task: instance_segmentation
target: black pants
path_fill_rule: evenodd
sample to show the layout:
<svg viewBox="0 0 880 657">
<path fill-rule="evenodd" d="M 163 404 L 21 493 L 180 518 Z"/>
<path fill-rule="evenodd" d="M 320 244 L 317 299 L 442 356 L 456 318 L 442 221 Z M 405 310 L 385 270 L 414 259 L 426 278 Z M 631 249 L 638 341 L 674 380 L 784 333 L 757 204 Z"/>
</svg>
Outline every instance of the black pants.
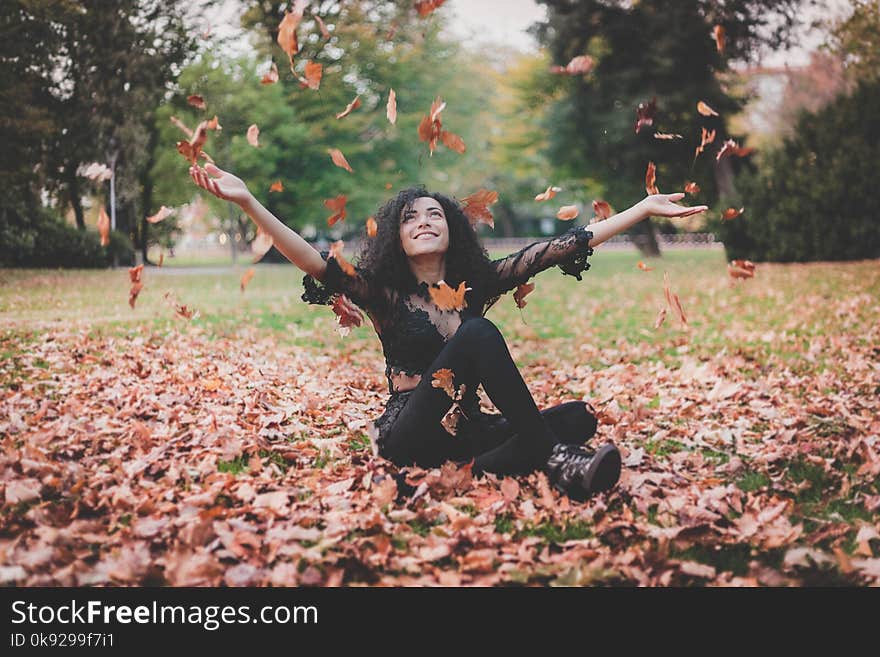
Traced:
<svg viewBox="0 0 880 657">
<path fill-rule="evenodd" d="M 491 472 L 501 476 L 526 474 L 544 466 L 554 444 L 561 442 L 581 444 L 596 432 L 596 420 L 583 402 L 569 402 L 540 411 L 514 363 L 502 334 L 490 320 L 480 317 L 466 320 L 423 374 L 420 382 L 382 441 L 381 454 L 400 466 L 415 464 L 424 467 L 435 467 L 444 461 L 474 459 L 474 473 Z M 446 391 L 432 386 L 433 373 L 442 367 L 453 370 L 455 386 L 465 385 L 469 394 L 474 394 L 480 383 L 502 417 L 483 415 L 478 422 L 463 422 L 457 435 L 450 435 L 440 422 L 453 403 Z"/>
</svg>

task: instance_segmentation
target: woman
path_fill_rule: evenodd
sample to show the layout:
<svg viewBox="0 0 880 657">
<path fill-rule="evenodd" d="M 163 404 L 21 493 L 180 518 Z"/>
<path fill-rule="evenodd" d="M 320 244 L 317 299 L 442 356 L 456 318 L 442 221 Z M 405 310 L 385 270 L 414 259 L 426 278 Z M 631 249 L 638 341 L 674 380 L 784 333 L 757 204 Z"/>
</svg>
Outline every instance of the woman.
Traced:
<svg viewBox="0 0 880 657">
<path fill-rule="evenodd" d="M 610 443 L 593 452 L 582 446 L 596 431 L 596 418 L 584 402 L 570 402 L 539 411 L 511 357 L 502 334 L 484 314 L 499 297 L 553 265 L 580 280 L 592 248 L 648 216 L 682 217 L 704 211 L 707 206 L 685 207 L 676 204 L 685 194 L 650 195 L 634 206 L 595 225 L 573 227 L 561 236 L 540 240 L 505 258 L 491 261 L 457 202 L 419 187 L 405 190 L 385 204 L 377 214 L 378 235 L 364 242 L 355 272 L 346 275 L 336 258 L 315 249 L 261 205 L 238 177 L 209 164 L 207 170 L 193 166 L 189 172 L 196 184 L 224 200 L 235 202 L 272 238 L 277 249 L 305 273 L 303 300 L 312 303 L 331 303 L 343 294 L 368 314 L 383 346 L 390 395 L 384 412 L 374 423 L 377 452 L 399 466 L 434 467 L 447 460 L 473 461 L 473 474 L 522 475 L 543 468 L 553 485 L 577 500 L 611 487 L 618 481 L 621 463 L 619 451 Z M 432 298 L 444 283 L 456 289 L 463 282 L 467 288 L 464 307 L 442 308 Z M 480 384 L 502 415 L 482 413 L 476 391 Z M 451 385 L 436 387 L 434 374 L 441 370 L 452 371 Z"/>
</svg>

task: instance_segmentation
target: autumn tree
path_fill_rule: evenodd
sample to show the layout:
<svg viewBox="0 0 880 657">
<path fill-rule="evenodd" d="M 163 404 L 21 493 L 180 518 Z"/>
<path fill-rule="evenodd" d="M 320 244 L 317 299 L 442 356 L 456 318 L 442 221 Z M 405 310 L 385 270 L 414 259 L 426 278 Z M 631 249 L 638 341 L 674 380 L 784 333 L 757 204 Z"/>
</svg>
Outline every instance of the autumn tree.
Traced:
<svg viewBox="0 0 880 657">
<path fill-rule="evenodd" d="M 534 27 L 539 40 L 549 48 L 555 64 L 564 65 L 576 56 L 589 55 L 595 65 L 586 75 L 558 76 L 565 92 L 547 116 L 550 159 L 570 175 L 590 176 L 600 180 L 612 205 L 625 208 L 643 197 L 647 162 L 652 161 L 657 164 L 657 183 L 661 192 L 681 190 L 686 181 L 696 181 L 703 191 L 696 201 L 712 200 L 719 191 L 731 196 L 734 192 L 730 159 L 713 164 L 713 148 L 694 161 L 694 153 L 701 140 L 701 127 L 716 131 L 715 145 L 730 137 L 726 129 L 726 118 L 740 110 L 744 99 L 734 94 L 721 77 L 730 60 L 750 61 L 766 48 L 776 47 L 790 39 L 802 1 L 796 0 L 738 0 L 723 3 L 712 0 L 686 0 L 674 3 L 650 0 L 633 3 L 616 0 L 541 0 L 548 8 L 547 20 Z M 650 220 L 634 226 L 636 244 L 647 254 L 659 254 Z M 653 126 L 635 133 L 636 106 L 656 98 L 657 110 Z M 721 116 L 703 116 L 696 111 L 701 99 Z M 724 29 L 724 47 L 712 37 L 715 24 Z M 654 139 L 654 131 L 682 135 L 682 139 Z"/>
</svg>

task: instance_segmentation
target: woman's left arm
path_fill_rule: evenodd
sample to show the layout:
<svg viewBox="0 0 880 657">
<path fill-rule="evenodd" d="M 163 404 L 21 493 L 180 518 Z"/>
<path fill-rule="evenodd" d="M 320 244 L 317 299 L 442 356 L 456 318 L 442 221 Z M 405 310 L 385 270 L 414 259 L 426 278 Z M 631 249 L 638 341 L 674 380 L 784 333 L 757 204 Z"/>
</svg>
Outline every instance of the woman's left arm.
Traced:
<svg viewBox="0 0 880 657">
<path fill-rule="evenodd" d="M 676 202 L 684 198 L 685 193 L 676 193 L 672 194 L 654 194 L 646 197 L 633 206 L 605 220 L 589 225 L 593 236 L 589 243 L 592 248 L 628 229 L 635 224 L 651 216 L 676 217 L 685 217 L 700 213 L 708 209 L 705 205 L 689 207 L 680 206 Z"/>
</svg>

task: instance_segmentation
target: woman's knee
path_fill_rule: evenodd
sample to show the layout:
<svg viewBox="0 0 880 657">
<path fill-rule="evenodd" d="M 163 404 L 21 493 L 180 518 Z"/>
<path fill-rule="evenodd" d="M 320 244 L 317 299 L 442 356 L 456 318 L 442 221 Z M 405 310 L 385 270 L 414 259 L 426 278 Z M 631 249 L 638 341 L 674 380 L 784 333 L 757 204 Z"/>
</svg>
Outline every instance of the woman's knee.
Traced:
<svg viewBox="0 0 880 657">
<path fill-rule="evenodd" d="M 582 401 L 565 402 L 546 411 L 545 415 L 554 430 L 564 442 L 573 443 L 580 443 L 590 438 L 596 433 L 598 426 L 597 418 L 590 410 L 590 406 Z"/>
<path fill-rule="evenodd" d="M 500 331 L 492 321 L 484 317 L 475 317 L 467 320 L 462 323 L 454 336 L 460 340 L 470 340 L 477 341 L 502 338 Z"/>
</svg>

